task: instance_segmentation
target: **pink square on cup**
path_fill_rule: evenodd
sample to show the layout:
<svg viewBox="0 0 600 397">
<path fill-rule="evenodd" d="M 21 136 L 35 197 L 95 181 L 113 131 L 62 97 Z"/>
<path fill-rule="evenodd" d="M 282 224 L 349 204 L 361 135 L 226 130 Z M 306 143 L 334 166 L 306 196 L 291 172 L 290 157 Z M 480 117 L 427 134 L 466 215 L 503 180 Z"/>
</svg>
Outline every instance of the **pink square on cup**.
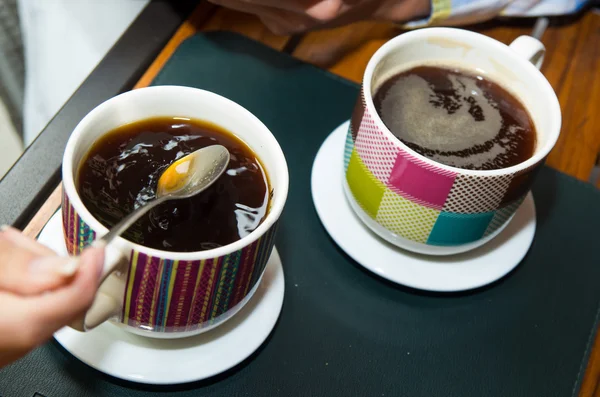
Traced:
<svg viewBox="0 0 600 397">
<path fill-rule="evenodd" d="M 448 196 L 456 177 L 455 173 L 437 168 L 419 160 L 411 156 L 404 151 L 400 151 L 397 157 L 388 182 L 390 188 L 400 195 L 412 201 L 430 208 L 438 209 L 442 209 Z"/>
</svg>

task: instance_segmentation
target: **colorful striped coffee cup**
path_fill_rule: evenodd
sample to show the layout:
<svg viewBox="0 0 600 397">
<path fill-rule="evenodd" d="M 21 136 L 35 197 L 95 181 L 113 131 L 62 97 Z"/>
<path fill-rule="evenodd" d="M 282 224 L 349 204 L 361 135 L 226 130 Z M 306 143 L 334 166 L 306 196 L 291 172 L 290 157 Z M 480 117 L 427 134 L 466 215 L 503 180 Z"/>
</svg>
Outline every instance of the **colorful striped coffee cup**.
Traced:
<svg viewBox="0 0 600 397">
<path fill-rule="evenodd" d="M 130 331 L 147 336 L 162 338 L 185 337 L 203 332 L 219 325 L 237 313 L 252 296 L 258 285 L 274 246 L 277 224 L 287 198 L 289 179 L 286 160 L 278 143 L 267 127 L 248 111 L 236 103 L 208 91 L 178 86 L 158 86 L 131 91 L 113 98 L 98 106 L 81 121 L 69 139 L 63 159 L 63 200 L 62 207 L 64 235 L 69 254 L 78 254 L 98 237 L 106 233 L 107 229 L 89 213 L 80 199 L 75 182 L 79 164 L 92 143 L 105 133 L 124 124 L 152 117 L 165 116 L 188 117 L 212 122 L 234 133 L 248 144 L 261 160 L 269 177 L 272 196 L 268 215 L 261 225 L 249 235 L 229 245 L 206 251 L 186 253 L 167 252 L 149 248 L 118 238 L 107 247 L 104 279 L 92 307 L 74 327 L 83 330 L 88 330 L 108 320 L 121 325 Z"/>
</svg>

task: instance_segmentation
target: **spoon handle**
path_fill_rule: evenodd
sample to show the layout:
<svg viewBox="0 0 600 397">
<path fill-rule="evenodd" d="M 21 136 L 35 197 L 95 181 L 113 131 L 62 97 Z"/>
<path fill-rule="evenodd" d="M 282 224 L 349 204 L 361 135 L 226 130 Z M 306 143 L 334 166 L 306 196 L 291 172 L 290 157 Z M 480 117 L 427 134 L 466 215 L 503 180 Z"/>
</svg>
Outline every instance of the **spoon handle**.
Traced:
<svg viewBox="0 0 600 397">
<path fill-rule="evenodd" d="M 170 196 L 163 196 L 152 201 L 140 207 L 132 212 L 111 228 L 107 234 L 100 238 L 103 242 L 107 244 L 111 242 L 114 238 L 120 235 L 124 232 L 130 227 L 138 220 L 149 211 L 158 205 L 170 199 Z"/>
<path fill-rule="evenodd" d="M 547 28 L 549 23 L 549 19 L 546 17 L 542 17 L 537 19 L 532 31 L 531 36 L 541 41 L 541 38 Z"/>
</svg>

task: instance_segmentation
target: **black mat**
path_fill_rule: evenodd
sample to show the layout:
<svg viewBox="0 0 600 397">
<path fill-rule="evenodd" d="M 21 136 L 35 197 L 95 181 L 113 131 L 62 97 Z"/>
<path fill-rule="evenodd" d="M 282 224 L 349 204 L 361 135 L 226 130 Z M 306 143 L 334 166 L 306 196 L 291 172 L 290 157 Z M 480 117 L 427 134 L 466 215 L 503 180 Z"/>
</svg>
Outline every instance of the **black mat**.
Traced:
<svg viewBox="0 0 600 397">
<path fill-rule="evenodd" d="M 531 251 L 517 270 L 493 286 L 463 294 L 427 294 L 395 286 L 363 270 L 336 247 L 319 222 L 311 200 L 310 175 L 314 156 L 327 134 L 349 117 L 358 91 L 358 86 L 231 33 L 213 33 L 192 37 L 182 45 L 157 78 L 155 84 L 179 84 L 209 89 L 236 101 L 254 113 L 273 131 L 283 148 L 290 166 L 291 188 L 277 243 L 286 274 L 286 293 L 282 317 L 268 341 L 255 355 L 225 374 L 204 382 L 167 387 L 142 386 L 110 378 L 80 363 L 53 341 L 0 372 L 0 396 L 33 396 L 36 391 L 47 397 L 128 396 L 160 395 L 169 396 L 447 396 L 547 397 L 576 395 L 584 372 L 595 329 L 600 295 L 600 193 L 594 188 L 546 167 L 534 187 L 538 221 L 537 233 Z"/>
</svg>

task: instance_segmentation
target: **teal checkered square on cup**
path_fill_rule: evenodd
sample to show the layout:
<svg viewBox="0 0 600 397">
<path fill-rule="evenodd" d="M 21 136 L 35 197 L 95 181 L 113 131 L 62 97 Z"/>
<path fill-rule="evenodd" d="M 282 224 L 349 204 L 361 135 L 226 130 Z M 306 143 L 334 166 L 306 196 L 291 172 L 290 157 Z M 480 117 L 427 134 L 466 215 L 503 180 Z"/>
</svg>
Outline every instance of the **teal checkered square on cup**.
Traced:
<svg viewBox="0 0 600 397">
<path fill-rule="evenodd" d="M 439 216 L 428 238 L 427 244 L 446 246 L 470 243 L 478 240 L 483 237 L 485 232 L 494 216 L 495 212 L 488 212 L 472 214 L 466 214 L 447 212 L 442 211 Z"/>
</svg>

